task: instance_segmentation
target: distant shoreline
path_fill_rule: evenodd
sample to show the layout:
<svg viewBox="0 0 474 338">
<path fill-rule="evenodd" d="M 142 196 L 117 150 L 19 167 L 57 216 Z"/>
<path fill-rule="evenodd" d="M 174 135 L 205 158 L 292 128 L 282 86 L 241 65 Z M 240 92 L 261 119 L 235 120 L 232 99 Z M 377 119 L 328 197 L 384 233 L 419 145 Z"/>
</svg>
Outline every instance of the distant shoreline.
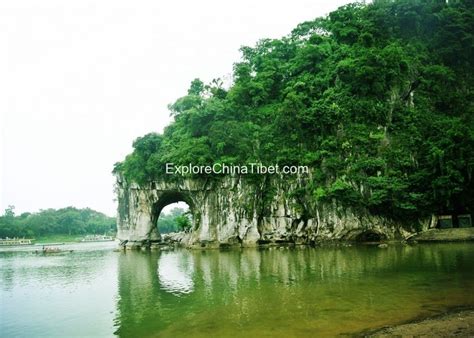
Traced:
<svg viewBox="0 0 474 338">
<path fill-rule="evenodd" d="M 57 235 L 51 235 L 39 237 L 35 238 L 34 244 L 39 244 L 58 243 L 76 243 L 81 242 L 81 239 L 83 239 L 85 235 L 63 235 L 59 234 Z M 112 236 L 116 236 L 113 233 Z"/>
</svg>

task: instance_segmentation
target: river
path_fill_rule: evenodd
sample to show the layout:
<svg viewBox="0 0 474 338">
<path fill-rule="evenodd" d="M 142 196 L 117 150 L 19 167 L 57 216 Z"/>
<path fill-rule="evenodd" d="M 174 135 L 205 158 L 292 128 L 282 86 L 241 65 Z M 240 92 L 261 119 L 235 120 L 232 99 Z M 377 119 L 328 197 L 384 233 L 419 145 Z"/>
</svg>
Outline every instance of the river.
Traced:
<svg viewBox="0 0 474 338">
<path fill-rule="evenodd" d="M 87 243 L 62 246 L 62 249 L 75 251 L 46 255 L 33 253 L 33 247 L 0 248 L 0 332 L 2 337 L 73 336 L 173 337 L 182 336 L 200 337 L 219 336 L 266 336 L 279 337 L 348 334 L 434 315 L 458 306 L 474 306 L 474 243 L 447 244 L 428 244 L 412 246 L 392 245 L 385 249 L 369 246 L 280 249 L 259 249 L 191 251 L 183 249 L 167 252 L 114 252 L 115 243 Z"/>
</svg>

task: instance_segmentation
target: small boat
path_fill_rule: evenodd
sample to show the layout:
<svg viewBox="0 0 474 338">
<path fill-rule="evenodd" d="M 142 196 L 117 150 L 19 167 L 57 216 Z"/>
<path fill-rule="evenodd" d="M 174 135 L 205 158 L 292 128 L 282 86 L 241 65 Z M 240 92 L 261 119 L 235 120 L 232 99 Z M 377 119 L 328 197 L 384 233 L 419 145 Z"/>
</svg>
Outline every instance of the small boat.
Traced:
<svg viewBox="0 0 474 338">
<path fill-rule="evenodd" d="M 88 235 L 81 239 L 81 242 L 99 242 L 110 241 L 114 241 L 114 239 L 112 236 L 108 236 L 104 234 L 105 235 Z"/>
<path fill-rule="evenodd" d="M 59 248 L 55 247 L 43 247 L 43 250 L 42 248 L 43 253 L 58 253 L 62 251 Z"/>
<path fill-rule="evenodd" d="M 16 238 L 10 238 L 6 237 L 8 238 L 2 239 L 0 237 L 0 246 L 16 246 L 29 245 L 33 245 L 34 239 Z"/>
<path fill-rule="evenodd" d="M 42 250 L 41 251 L 37 250 L 35 250 L 36 255 L 37 254 L 41 253 L 46 254 L 58 253 L 69 252 L 73 252 L 73 250 L 62 250 L 56 247 L 49 247 L 43 246 Z"/>
</svg>

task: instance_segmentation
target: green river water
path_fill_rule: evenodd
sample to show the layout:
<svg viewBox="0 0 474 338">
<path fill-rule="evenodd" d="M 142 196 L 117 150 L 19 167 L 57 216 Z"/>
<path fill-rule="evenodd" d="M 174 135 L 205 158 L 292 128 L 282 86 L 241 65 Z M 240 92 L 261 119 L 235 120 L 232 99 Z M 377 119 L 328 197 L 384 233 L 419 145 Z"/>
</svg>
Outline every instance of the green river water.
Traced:
<svg viewBox="0 0 474 338">
<path fill-rule="evenodd" d="M 114 252 L 115 243 L 89 243 L 62 246 L 74 252 L 45 255 L 33 253 L 34 247 L 14 249 L 0 248 L 0 337 L 75 336 L 170 337 L 225 337 L 229 336 L 262 337 L 289 337 L 332 336 L 338 334 L 349 334 L 435 315 L 459 306 L 474 306 L 474 243 L 432 244 L 410 246 L 392 245 L 385 249 L 369 246 L 281 249 L 260 249 L 189 251 L 184 249 L 170 252 Z"/>
</svg>

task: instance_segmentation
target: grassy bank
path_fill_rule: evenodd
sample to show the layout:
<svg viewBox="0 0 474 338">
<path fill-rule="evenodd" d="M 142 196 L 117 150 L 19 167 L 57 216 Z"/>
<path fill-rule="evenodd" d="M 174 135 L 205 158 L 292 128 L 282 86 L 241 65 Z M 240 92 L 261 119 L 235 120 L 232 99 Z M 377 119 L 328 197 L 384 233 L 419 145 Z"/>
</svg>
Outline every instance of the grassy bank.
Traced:
<svg viewBox="0 0 474 338">
<path fill-rule="evenodd" d="M 49 243 L 58 243 L 77 242 L 81 240 L 82 236 L 74 235 L 70 235 L 58 234 L 56 235 L 50 235 L 38 237 L 35 238 L 35 242 L 36 244 Z"/>
</svg>

